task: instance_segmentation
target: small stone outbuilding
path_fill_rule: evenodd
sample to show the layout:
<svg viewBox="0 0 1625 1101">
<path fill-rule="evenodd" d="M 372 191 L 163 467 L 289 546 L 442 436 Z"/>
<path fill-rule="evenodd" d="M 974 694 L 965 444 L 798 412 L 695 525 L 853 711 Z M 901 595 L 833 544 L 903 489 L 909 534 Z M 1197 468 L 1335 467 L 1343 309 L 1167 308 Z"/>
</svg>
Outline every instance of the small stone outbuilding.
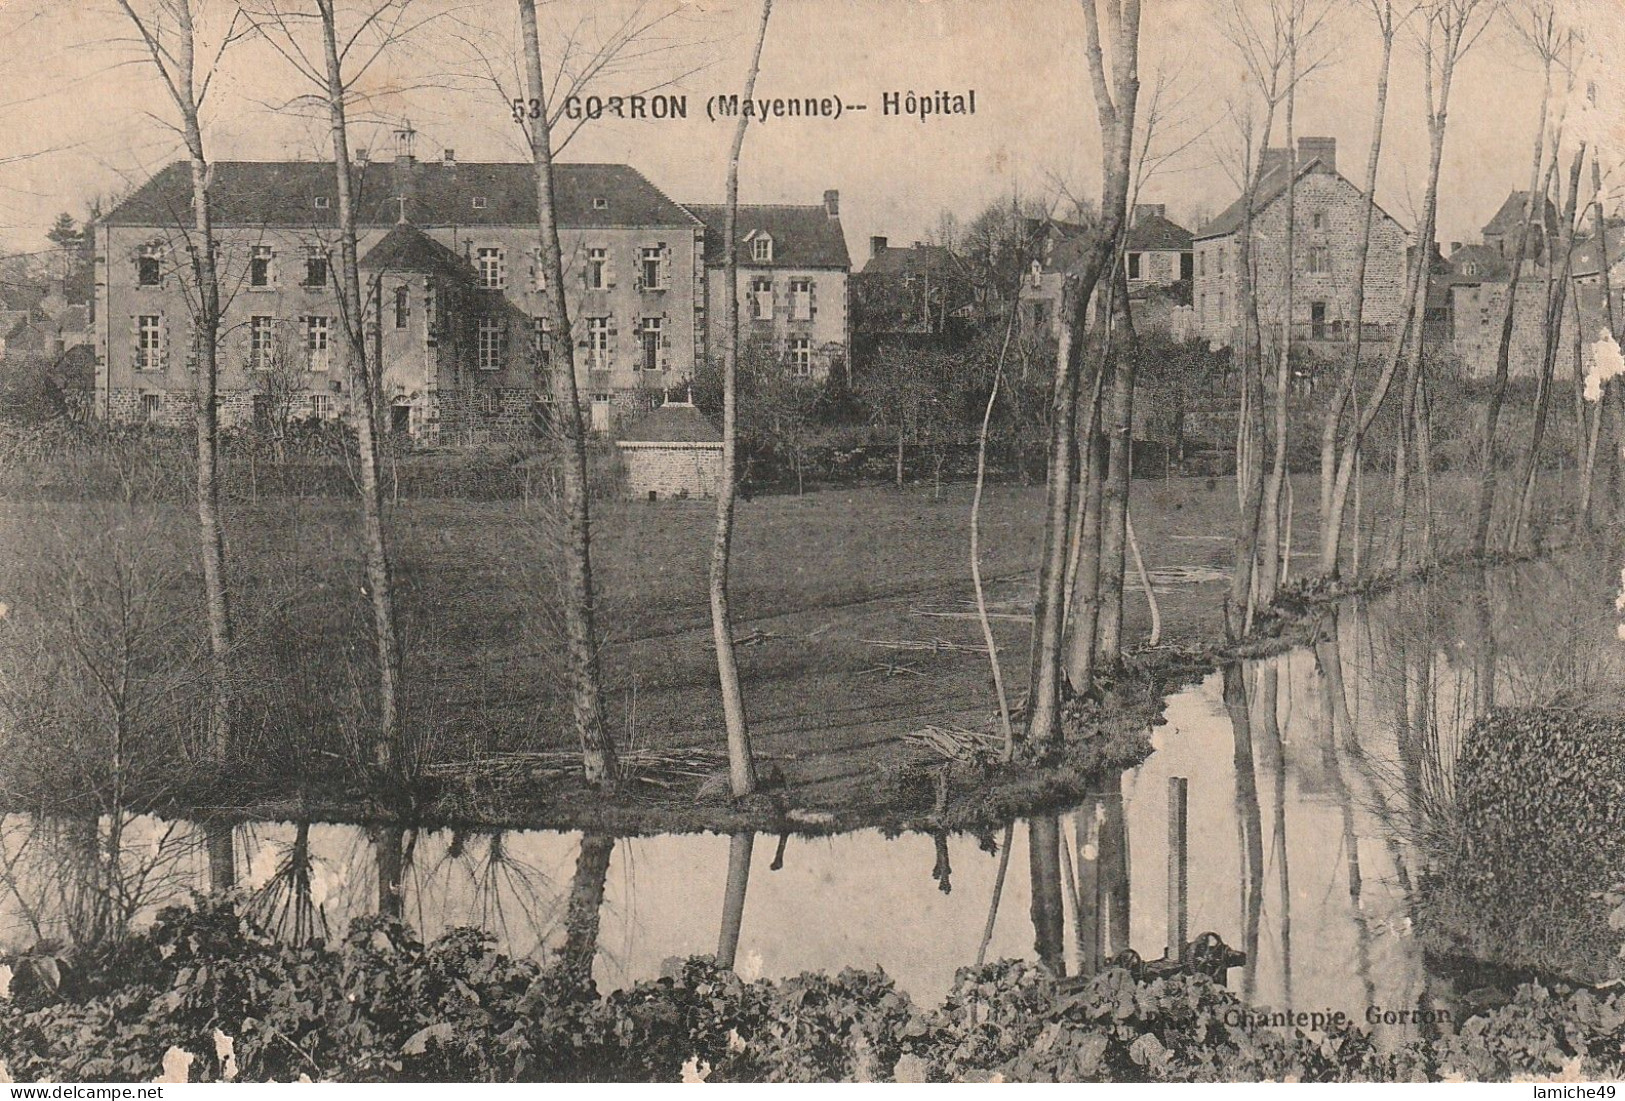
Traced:
<svg viewBox="0 0 1625 1101">
<path fill-rule="evenodd" d="M 633 499 L 657 499 L 714 497 L 720 483 L 722 467 L 722 434 L 691 402 L 668 401 L 640 420 L 627 426 L 616 442 L 626 468 L 628 492 Z"/>
</svg>

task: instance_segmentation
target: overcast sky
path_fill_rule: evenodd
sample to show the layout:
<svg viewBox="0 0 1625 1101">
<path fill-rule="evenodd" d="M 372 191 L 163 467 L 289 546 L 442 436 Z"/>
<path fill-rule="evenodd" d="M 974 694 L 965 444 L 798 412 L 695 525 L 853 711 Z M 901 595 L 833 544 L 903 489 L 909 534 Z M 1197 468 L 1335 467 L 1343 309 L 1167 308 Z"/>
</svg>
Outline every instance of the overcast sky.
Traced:
<svg viewBox="0 0 1625 1101">
<path fill-rule="evenodd" d="M 999 195 L 1098 194 L 1098 133 L 1082 47 L 1082 20 L 1078 3 L 1046 0 L 776 0 L 763 59 L 758 96 L 838 96 L 870 108 L 838 119 L 772 119 L 750 129 L 741 173 L 745 202 L 816 203 L 826 188 L 838 188 L 854 266 L 866 261 L 871 234 L 903 243 L 926 237 L 944 209 L 966 219 Z M 0 30 L 10 101 L 0 109 L 0 233 L 11 250 L 38 248 L 55 212 L 82 214 L 91 198 L 131 187 L 180 154 L 166 99 L 113 0 L 0 0 Z M 370 118 L 358 125 L 353 143 L 387 151 L 390 120 L 411 117 L 421 158 L 453 146 L 460 160 L 516 160 L 526 155 L 492 71 L 513 95 L 518 23 L 511 0 L 421 0 L 446 13 L 368 74 Z M 662 49 L 646 63 L 607 74 L 594 88 L 601 94 L 638 91 L 665 77 L 697 68 L 676 90 L 688 95 L 688 119 L 680 121 L 602 121 L 584 126 L 562 153 L 565 160 L 625 161 L 679 201 L 720 202 L 730 126 L 704 118 L 709 95 L 739 90 L 759 8 L 750 3 L 693 0 L 660 29 Z M 1144 0 L 1142 79 L 1147 89 L 1163 78 L 1177 106 L 1163 141 L 1184 149 L 1143 185 L 1142 201 L 1167 203 L 1171 215 L 1189 224 L 1233 200 L 1234 129 L 1225 122 L 1225 105 L 1241 93 L 1241 68 L 1215 26 L 1216 0 Z M 1468 57 L 1455 89 L 1442 183 L 1440 240 L 1471 239 L 1513 187 L 1526 187 L 1540 76 L 1505 33 L 1495 28 Z M 288 102 L 307 89 L 283 57 L 251 40 L 228 52 L 207 113 L 206 143 L 215 159 L 315 158 L 324 153 L 325 129 Z M 1377 58 L 1377 38 L 1364 0 L 1328 0 L 1338 7 L 1326 37 L 1329 63 L 1306 84 L 1298 106 L 1298 134 L 1335 136 L 1342 173 L 1357 180 L 1364 174 Z M 1420 65 L 1404 43 L 1395 66 L 1379 202 L 1409 227 L 1427 163 Z M 884 92 L 976 91 L 977 114 L 925 120 L 882 116 Z M 563 31 L 588 18 L 582 37 L 601 37 L 617 22 L 618 5 L 559 0 L 544 8 L 544 49 L 559 50 Z M 1578 0 L 1594 41 L 1611 44 L 1625 25 L 1621 0 Z"/>
</svg>

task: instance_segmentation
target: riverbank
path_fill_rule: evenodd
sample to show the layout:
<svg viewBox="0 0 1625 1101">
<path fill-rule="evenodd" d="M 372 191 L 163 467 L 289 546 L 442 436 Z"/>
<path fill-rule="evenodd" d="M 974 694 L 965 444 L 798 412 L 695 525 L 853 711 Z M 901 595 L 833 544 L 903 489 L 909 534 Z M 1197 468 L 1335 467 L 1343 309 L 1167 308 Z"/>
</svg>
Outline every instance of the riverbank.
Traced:
<svg viewBox="0 0 1625 1101">
<path fill-rule="evenodd" d="M 864 826 L 971 828 L 1075 801 L 1103 776 L 1144 759 L 1163 696 L 1230 658 L 1267 652 L 1312 638 L 1316 616 L 1337 598 L 1399 583 L 1401 576 L 1365 574 L 1356 587 L 1288 588 L 1281 616 L 1264 616 L 1254 639 L 1229 647 L 1221 623 L 1235 501 L 1228 481 L 1176 479 L 1136 483 L 1135 524 L 1161 608 L 1162 645 L 1136 648 L 1102 700 L 1079 705 L 1066 747 L 1004 767 L 951 761 L 905 737 L 922 728 L 994 729 L 989 666 L 974 613 L 965 542 L 969 488 L 834 491 L 741 504 L 735 594 L 741 670 L 765 791 L 735 804 L 721 787 L 721 723 L 704 594 L 711 511 L 704 502 L 602 502 L 595 523 L 607 707 L 633 777 L 612 799 L 580 783 L 567 728 L 556 641 L 553 519 L 540 504 L 408 500 L 391 509 L 406 656 L 403 723 L 414 779 L 402 790 L 383 790 L 360 767 L 370 668 L 353 517 L 340 501 L 294 498 L 235 508 L 228 518 L 240 618 L 239 758 L 221 773 L 195 768 L 177 731 L 197 721 L 200 618 L 183 508 L 84 502 L 7 504 L 5 588 L 14 598 L 6 642 L 39 679 L 26 686 L 35 715 L 60 714 L 63 674 L 89 680 L 93 664 L 38 660 L 66 649 L 64 631 L 93 631 L 119 609 L 72 599 L 60 566 L 71 557 L 91 580 L 123 578 L 130 602 L 161 608 L 149 633 L 122 641 L 142 654 L 154 695 L 132 710 L 130 805 L 171 815 L 352 821 L 396 818 L 473 825 L 542 825 L 626 833 L 751 827 L 815 832 Z M 995 487 L 983 506 L 984 569 L 1009 697 L 1023 693 L 1033 549 L 1041 530 L 1041 490 Z M 73 693 L 86 721 L 68 738 L 41 725 L 34 755 L 24 737 L 4 764 L 0 800 L 17 809 L 106 785 L 106 746 L 82 731 L 109 728 L 110 713 Z M 1436 478 L 1440 555 L 1461 554 L 1467 479 Z M 1125 602 L 1126 638 L 1145 638 L 1150 618 L 1143 592 L 1132 582 Z M 1297 569 L 1314 553 L 1315 522 L 1300 516 L 1294 528 Z M 1381 517 L 1366 515 L 1367 543 L 1380 546 Z M 1308 478 L 1296 480 L 1298 501 L 1314 495 Z M 1387 496 L 1374 480 L 1366 497 Z"/>
</svg>

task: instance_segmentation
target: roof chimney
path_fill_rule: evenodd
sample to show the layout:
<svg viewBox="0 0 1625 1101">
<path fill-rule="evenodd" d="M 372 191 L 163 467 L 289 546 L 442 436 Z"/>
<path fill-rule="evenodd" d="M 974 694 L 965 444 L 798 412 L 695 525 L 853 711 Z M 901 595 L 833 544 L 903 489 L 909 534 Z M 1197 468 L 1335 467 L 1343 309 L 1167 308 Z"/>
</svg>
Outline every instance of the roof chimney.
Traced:
<svg viewBox="0 0 1625 1101">
<path fill-rule="evenodd" d="M 888 247 L 888 237 L 879 235 L 870 237 L 871 251 L 871 258 L 876 255 L 885 251 Z"/>
<path fill-rule="evenodd" d="M 839 191 L 834 188 L 824 191 L 823 202 L 827 217 L 832 220 L 839 217 Z"/>
<path fill-rule="evenodd" d="M 1166 218 L 1166 204 L 1135 204 L 1133 222 L 1136 226 L 1145 219 L 1154 217 L 1159 218 Z"/>
<path fill-rule="evenodd" d="M 1298 142 L 1300 167 L 1307 165 L 1312 160 L 1319 160 L 1323 172 L 1336 173 L 1336 139 L 1332 137 L 1307 137 L 1300 137 Z"/>
<path fill-rule="evenodd" d="M 369 162 L 369 149 L 365 146 L 358 146 L 354 152 L 354 159 L 357 163 L 365 165 Z"/>
<path fill-rule="evenodd" d="M 1453 255 L 1463 247 L 1461 241 L 1451 241 L 1450 248 L 1451 255 Z"/>
<path fill-rule="evenodd" d="M 1261 165 L 1261 178 L 1267 177 L 1279 169 L 1284 169 L 1290 162 L 1289 150 L 1285 148 L 1273 147 L 1264 149 Z"/>
<path fill-rule="evenodd" d="M 443 152 L 443 156 L 442 163 L 444 167 L 451 168 L 455 168 L 456 164 L 455 153 L 454 149 L 450 148 L 446 148 Z"/>
</svg>

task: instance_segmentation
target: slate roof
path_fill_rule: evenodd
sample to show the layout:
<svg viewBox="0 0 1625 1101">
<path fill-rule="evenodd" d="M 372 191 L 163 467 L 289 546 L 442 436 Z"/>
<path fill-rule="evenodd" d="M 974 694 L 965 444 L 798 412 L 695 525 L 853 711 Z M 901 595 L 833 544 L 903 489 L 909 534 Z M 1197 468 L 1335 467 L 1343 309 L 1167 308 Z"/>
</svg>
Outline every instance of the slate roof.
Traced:
<svg viewBox="0 0 1625 1101">
<path fill-rule="evenodd" d="M 1570 273 L 1576 278 L 1599 275 L 1601 270 L 1601 256 L 1595 234 L 1575 241 Z M 1608 265 L 1614 269 L 1625 256 L 1625 226 L 1608 226 L 1606 240 Z"/>
<path fill-rule="evenodd" d="M 947 270 L 957 267 L 959 262 L 947 247 L 921 244 L 906 248 L 889 246 L 872 255 L 860 274 L 865 275 L 904 275 Z"/>
<path fill-rule="evenodd" d="M 721 433 L 693 404 L 672 402 L 661 406 L 645 417 L 630 425 L 617 434 L 617 441 L 631 443 L 721 443 Z"/>
<path fill-rule="evenodd" d="M 1520 232 L 1525 205 L 1528 200 L 1529 192 L 1513 190 L 1497 212 L 1485 226 L 1483 231 L 1485 235 L 1511 235 Z M 1557 221 L 1557 209 L 1548 197 L 1545 201 L 1545 223 L 1547 227 L 1555 229 Z"/>
<path fill-rule="evenodd" d="M 457 163 L 376 161 L 353 167 L 358 225 L 394 225 L 401 218 L 396 172 L 409 176 L 411 197 L 406 204 L 406 218 L 420 225 L 531 225 L 537 221 L 533 166 L 526 162 Z M 336 184 L 331 161 L 252 162 L 216 161 L 211 188 L 216 225 L 333 227 L 337 225 Z M 595 163 L 559 163 L 555 165 L 557 219 L 562 227 L 696 226 L 698 220 L 628 165 Z M 179 161 L 160 171 L 102 219 L 108 225 L 163 226 L 190 219 L 190 165 Z M 325 198 L 328 206 L 316 207 L 317 198 Z M 473 207 L 476 197 L 485 201 L 482 208 Z"/>
<path fill-rule="evenodd" d="M 473 281 L 475 272 L 457 254 L 410 223 L 400 223 L 389 231 L 361 260 L 361 267 L 382 271 L 415 272 L 442 275 L 465 281 Z"/>
<path fill-rule="evenodd" d="M 1188 251 L 1192 249 L 1194 237 L 1191 232 L 1163 216 L 1153 214 L 1137 217 L 1125 236 L 1125 249 L 1132 251 Z"/>
<path fill-rule="evenodd" d="M 1455 250 L 1448 259 L 1450 281 L 1458 283 L 1492 281 L 1505 278 L 1508 273 L 1508 264 L 1496 249 L 1480 244 L 1472 244 Z M 1469 263 L 1476 265 L 1476 271 L 1471 273 L 1464 270 Z"/>
<path fill-rule="evenodd" d="M 839 217 L 831 218 L 823 205 L 740 205 L 737 212 L 736 239 L 740 244 L 737 254 L 740 267 L 778 267 L 850 269 L 851 262 Z M 721 266 L 725 254 L 723 235 L 726 209 L 723 205 L 685 204 L 687 209 L 705 224 L 705 258 L 708 266 Z M 772 262 L 755 262 L 744 239 L 758 232 L 766 232 L 774 242 Z"/>
<path fill-rule="evenodd" d="M 1253 211 L 1255 218 L 1286 191 L 1290 170 L 1289 161 L 1276 161 L 1265 173 L 1259 182 Z M 1233 234 L 1239 231 L 1244 221 L 1244 194 L 1194 235 L 1194 239 L 1206 239 Z M 1300 166 L 1298 180 L 1317 170 L 1324 171 L 1318 158 L 1312 158 Z M 1336 176 L 1358 192 L 1359 188 L 1334 171 Z M 1377 206 L 1377 212 L 1393 221 L 1392 217 Z"/>
</svg>

